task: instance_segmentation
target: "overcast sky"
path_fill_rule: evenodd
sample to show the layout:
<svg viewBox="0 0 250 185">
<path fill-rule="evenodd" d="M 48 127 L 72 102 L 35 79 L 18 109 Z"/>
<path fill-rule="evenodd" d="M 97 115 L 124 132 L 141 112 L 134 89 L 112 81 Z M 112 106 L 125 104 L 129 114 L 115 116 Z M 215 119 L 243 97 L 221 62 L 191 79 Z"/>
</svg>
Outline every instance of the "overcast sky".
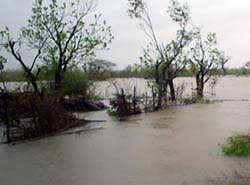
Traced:
<svg viewBox="0 0 250 185">
<path fill-rule="evenodd" d="M 250 60 L 250 0 L 186 0 L 189 4 L 191 8 L 192 23 L 203 28 L 203 32 L 216 32 L 217 34 L 220 49 L 225 50 L 226 54 L 233 58 L 228 65 L 230 67 L 239 67 Z M 108 24 L 112 26 L 112 30 L 115 38 L 110 46 L 110 50 L 99 52 L 98 57 L 108 60 L 117 64 L 121 68 L 137 62 L 142 53 L 142 48 L 148 43 L 148 39 L 140 29 L 137 22 L 128 18 L 127 11 L 127 0 L 99 0 L 99 6 L 97 12 L 103 13 L 103 18 L 107 20 Z M 29 17 L 33 0 L 0 0 L 0 28 L 7 26 L 16 33 L 18 32 L 20 28 L 26 24 L 26 21 Z M 170 40 L 175 33 L 176 28 L 171 22 L 166 12 L 168 5 L 168 0 L 146 0 L 148 5 L 155 29 L 159 40 L 166 41 Z M 9 61 L 8 68 L 17 68 L 17 62 L 13 61 Z"/>
</svg>

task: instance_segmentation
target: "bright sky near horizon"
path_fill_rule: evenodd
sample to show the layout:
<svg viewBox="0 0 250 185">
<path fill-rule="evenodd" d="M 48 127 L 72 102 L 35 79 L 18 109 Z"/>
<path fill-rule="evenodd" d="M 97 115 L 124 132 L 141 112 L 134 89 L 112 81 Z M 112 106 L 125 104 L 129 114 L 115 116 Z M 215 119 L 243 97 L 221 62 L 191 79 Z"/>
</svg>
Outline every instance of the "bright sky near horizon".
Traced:
<svg viewBox="0 0 250 185">
<path fill-rule="evenodd" d="M 250 0 L 186 0 L 191 8 L 191 13 L 192 23 L 202 28 L 204 33 L 216 31 L 220 49 L 225 50 L 226 54 L 232 58 L 228 65 L 230 67 L 239 67 L 250 60 L 250 53 L 249 49 L 250 37 Z M 107 23 L 112 26 L 112 31 L 115 37 L 108 50 L 98 53 L 98 58 L 102 58 L 108 60 L 117 64 L 119 68 L 138 62 L 138 58 L 142 55 L 142 48 L 146 46 L 149 41 L 145 34 L 140 29 L 137 21 L 130 19 L 127 14 L 127 0 L 99 0 L 99 4 L 97 13 L 103 13 L 103 19 L 107 20 Z M 0 28 L 7 26 L 15 33 L 18 33 L 20 28 L 26 24 L 26 22 L 30 15 L 33 0 L 0 0 Z M 168 6 L 168 0 L 145 0 L 148 4 L 150 14 L 152 18 L 154 27 L 159 40 L 166 41 L 170 40 L 175 33 L 176 29 L 175 25 L 170 20 L 166 11 Z M 10 68 L 18 68 L 18 63 L 10 58 L 8 58 L 9 60 L 7 67 Z"/>
</svg>

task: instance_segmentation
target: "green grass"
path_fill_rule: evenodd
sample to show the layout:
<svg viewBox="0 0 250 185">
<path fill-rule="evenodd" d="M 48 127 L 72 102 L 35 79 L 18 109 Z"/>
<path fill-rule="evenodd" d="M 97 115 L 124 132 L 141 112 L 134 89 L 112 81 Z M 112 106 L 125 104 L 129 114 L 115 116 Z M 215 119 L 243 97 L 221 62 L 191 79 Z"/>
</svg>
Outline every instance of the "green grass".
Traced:
<svg viewBox="0 0 250 185">
<path fill-rule="evenodd" d="M 184 104 L 188 105 L 189 104 L 197 104 L 195 103 L 204 104 L 210 104 L 223 102 L 220 100 L 213 100 L 205 98 L 199 98 L 195 96 L 193 96 L 189 98 L 186 98 L 183 100 Z"/>
<path fill-rule="evenodd" d="M 118 112 L 115 110 L 111 108 L 107 110 L 109 116 L 112 117 L 118 117 Z"/>
<path fill-rule="evenodd" d="M 250 155 L 250 137 L 249 135 L 245 135 L 235 134 L 234 135 L 228 138 L 226 144 L 222 145 L 222 151 L 225 155 L 234 156 L 246 156 Z"/>
</svg>

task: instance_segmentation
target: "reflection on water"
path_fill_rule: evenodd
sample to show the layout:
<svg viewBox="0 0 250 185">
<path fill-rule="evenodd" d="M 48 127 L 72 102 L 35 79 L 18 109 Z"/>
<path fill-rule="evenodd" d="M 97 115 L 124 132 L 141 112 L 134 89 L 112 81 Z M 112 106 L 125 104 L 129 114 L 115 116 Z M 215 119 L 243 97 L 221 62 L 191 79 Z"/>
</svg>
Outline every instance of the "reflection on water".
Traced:
<svg viewBox="0 0 250 185">
<path fill-rule="evenodd" d="M 134 116 L 120 122 L 108 117 L 105 111 L 78 115 L 79 117 L 94 120 L 108 120 L 104 122 L 90 124 L 88 128 L 97 128 L 92 131 L 85 131 L 78 134 L 67 134 L 13 146 L 4 145 L 0 146 L 0 185 L 109 185 L 156 185 L 169 184 L 173 185 L 192 184 L 211 184 L 211 178 L 219 177 L 225 174 L 231 174 L 233 170 L 245 170 L 250 164 L 250 158 L 238 158 L 226 157 L 221 154 L 220 146 L 230 134 L 236 131 L 248 131 L 250 127 L 249 123 L 250 117 L 250 102 L 240 99 L 250 99 L 250 78 L 236 78 L 230 77 L 220 79 L 216 91 L 217 99 L 232 99 L 238 101 L 226 101 L 219 103 L 207 105 L 199 104 L 195 105 L 171 107 L 167 110 Z"/>
</svg>

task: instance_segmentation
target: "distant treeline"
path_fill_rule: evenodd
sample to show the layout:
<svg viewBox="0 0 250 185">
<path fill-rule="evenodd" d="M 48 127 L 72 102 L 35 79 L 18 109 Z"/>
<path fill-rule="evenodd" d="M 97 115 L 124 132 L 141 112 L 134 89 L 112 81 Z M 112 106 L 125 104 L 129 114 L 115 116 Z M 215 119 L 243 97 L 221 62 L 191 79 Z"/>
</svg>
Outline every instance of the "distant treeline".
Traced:
<svg viewBox="0 0 250 185">
<path fill-rule="evenodd" d="M 111 77 L 123 78 L 136 77 L 141 78 L 145 78 L 145 76 L 151 77 L 149 76 L 148 75 L 148 71 L 143 70 L 139 70 L 130 66 L 129 66 L 125 68 L 125 69 L 113 71 L 113 76 Z M 242 67 L 238 68 L 227 68 L 226 71 L 226 75 L 245 76 L 246 76 L 250 75 L 250 68 Z M 191 77 L 195 75 L 191 72 L 191 71 L 187 69 L 184 69 L 180 72 L 179 77 Z M 223 70 L 221 69 L 217 69 L 213 71 L 213 75 L 216 75 L 225 76 Z"/>
<path fill-rule="evenodd" d="M 82 70 L 82 73 L 85 74 L 88 79 L 95 81 L 105 80 L 111 78 L 143 78 L 147 77 L 150 78 L 150 76 L 147 70 L 142 69 L 138 69 L 137 67 L 129 65 L 125 68 L 121 70 L 110 69 L 94 70 Z M 20 69 L 16 69 L 18 70 L 7 70 L 3 72 L 2 77 L 5 82 L 18 81 L 26 81 L 25 73 Z M 246 76 L 250 75 L 250 68 L 242 67 L 238 68 L 230 68 L 226 69 L 226 75 L 245 76 Z M 53 76 L 52 75 L 51 76 L 49 71 L 44 71 L 46 72 L 41 73 L 39 77 L 40 82 L 41 81 L 49 81 L 53 80 Z M 182 77 L 190 77 L 194 75 L 188 70 L 183 70 L 179 76 Z M 219 69 L 213 72 L 214 75 L 223 75 L 223 70 Z"/>
</svg>

